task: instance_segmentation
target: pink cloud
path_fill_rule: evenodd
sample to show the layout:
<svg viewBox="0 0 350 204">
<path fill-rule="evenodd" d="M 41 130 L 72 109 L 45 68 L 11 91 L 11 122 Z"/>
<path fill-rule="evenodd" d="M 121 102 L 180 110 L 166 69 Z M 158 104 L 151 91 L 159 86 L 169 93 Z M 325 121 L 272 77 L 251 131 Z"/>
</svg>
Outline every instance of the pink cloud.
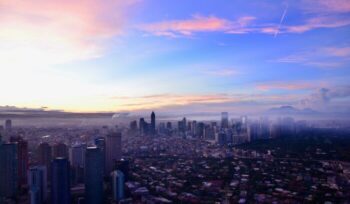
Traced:
<svg viewBox="0 0 350 204">
<path fill-rule="evenodd" d="M 302 90 L 314 88 L 315 86 L 314 84 L 302 82 L 294 83 L 290 83 L 281 82 L 277 83 L 272 83 L 258 84 L 256 87 L 257 89 L 262 91 L 277 90 Z"/>
<path fill-rule="evenodd" d="M 99 56 L 103 51 L 104 47 L 102 42 L 106 39 L 121 33 L 123 25 L 126 20 L 126 10 L 135 1 L 108 0 L 104 1 L 92 0 L 71 1 L 69 0 L 33 0 L 29 1 L 13 0 L 0 2 L 0 30 L 1 28 L 0 40 L 6 42 L 6 46 L 17 49 L 19 53 L 23 52 L 29 46 L 36 50 L 49 55 L 47 58 L 55 58 L 57 62 L 62 62 Z"/>
<path fill-rule="evenodd" d="M 323 12 L 343 13 L 350 12 L 350 1 L 346 0 L 303 0 L 303 3 L 304 9 L 310 12 L 317 12 L 317 13 L 321 12 L 325 13 Z"/>
<path fill-rule="evenodd" d="M 180 35 L 187 36 L 191 35 L 196 32 L 218 32 L 218 31 L 230 33 L 245 33 L 249 31 L 245 29 L 256 17 L 249 16 L 245 16 L 238 19 L 234 22 L 226 19 L 220 18 L 213 16 L 207 16 L 195 15 L 190 19 L 165 21 L 156 23 L 146 24 L 138 27 L 142 30 L 151 33 L 155 35 L 161 35 L 170 37 L 174 37 Z"/>
</svg>

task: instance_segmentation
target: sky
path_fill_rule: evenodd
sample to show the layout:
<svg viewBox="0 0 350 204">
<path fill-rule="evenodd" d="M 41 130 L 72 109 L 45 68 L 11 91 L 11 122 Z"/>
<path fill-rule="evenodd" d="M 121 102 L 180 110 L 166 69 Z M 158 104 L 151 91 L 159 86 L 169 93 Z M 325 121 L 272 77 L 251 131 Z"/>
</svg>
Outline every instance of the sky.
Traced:
<svg viewBox="0 0 350 204">
<path fill-rule="evenodd" d="M 78 112 L 96 112 L 143 111 L 154 110 L 172 113 L 187 112 L 199 113 L 204 112 L 219 112 L 223 111 L 245 113 L 261 112 L 270 108 L 289 105 L 301 109 L 309 108 L 323 112 L 350 112 L 350 1 L 346 0 L 206 0 L 74 0 L 0 0 L 0 107 L 5 108 L 9 106 Z"/>
</svg>

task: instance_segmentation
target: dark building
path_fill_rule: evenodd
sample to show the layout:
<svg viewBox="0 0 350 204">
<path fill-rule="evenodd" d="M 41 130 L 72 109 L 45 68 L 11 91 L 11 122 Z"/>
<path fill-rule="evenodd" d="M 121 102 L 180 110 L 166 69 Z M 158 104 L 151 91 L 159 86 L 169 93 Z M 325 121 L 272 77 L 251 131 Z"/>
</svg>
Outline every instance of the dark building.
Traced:
<svg viewBox="0 0 350 204">
<path fill-rule="evenodd" d="M 89 147 L 86 149 L 85 174 L 85 200 L 87 204 L 96 204 L 103 203 L 103 176 L 104 172 L 103 165 L 103 157 L 102 153 L 100 149 L 96 147 Z"/>
<path fill-rule="evenodd" d="M 68 149 L 67 145 L 66 145 L 63 143 L 57 143 L 59 144 L 55 144 L 53 147 L 53 158 L 61 157 L 66 158 L 68 158 Z"/>
<path fill-rule="evenodd" d="M 106 160 L 106 147 L 105 138 L 103 137 L 99 137 L 95 139 L 95 143 L 96 147 L 98 147 L 102 153 L 102 157 L 103 169 L 104 174 L 107 175 L 106 168 L 105 170 Z"/>
<path fill-rule="evenodd" d="M 26 141 L 21 137 L 11 137 L 10 140 L 11 143 L 16 143 L 17 145 L 18 164 L 18 182 L 19 186 L 23 186 L 27 184 L 27 180 L 28 162 L 28 142 Z"/>
<path fill-rule="evenodd" d="M 156 117 L 154 112 L 152 112 L 151 115 L 151 126 L 150 131 L 151 129 L 151 134 L 155 135 L 154 134 L 156 133 Z"/>
<path fill-rule="evenodd" d="M 221 128 L 228 128 L 229 126 L 229 119 L 228 112 L 222 112 L 221 115 Z"/>
<path fill-rule="evenodd" d="M 0 200 L 1 202 L 1 197 L 6 197 L 10 198 L 16 196 L 18 187 L 18 161 L 17 148 L 17 144 L 13 143 L 8 143 L 6 144 L 0 144 Z"/>
<path fill-rule="evenodd" d="M 5 122 L 5 130 L 8 132 L 12 130 L 12 121 L 9 119 L 8 118 Z"/>
<path fill-rule="evenodd" d="M 127 159 L 123 158 L 121 160 L 117 161 L 116 160 L 115 166 L 115 170 L 119 170 L 119 171 L 123 172 L 125 180 L 126 181 L 128 181 L 129 177 L 129 161 Z"/>
<path fill-rule="evenodd" d="M 137 121 L 135 120 L 133 121 L 131 121 L 130 124 L 130 131 L 131 129 L 134 133 L 137 129 Z"/>
<path fill-rule="evenodd" d="M 38 163 L 41 165 L 45 166 L 47 170 L 47 178 L 49 182 L 51 178 L 51 166 L 52 154 L 52 150 L 51 146 L 47 143 L 40 143 L 37 149 L 37 155 Z"/>
<path fill-rule="evenodd" d="M 71 203 L 70 181 L 70 165 L 67 159 L 67 158 L 58 157 L 53 160 L 51 166 L 52 170 L 51 181 L 51 203 L 54 204 L 67 204 Z"/>
</svg>

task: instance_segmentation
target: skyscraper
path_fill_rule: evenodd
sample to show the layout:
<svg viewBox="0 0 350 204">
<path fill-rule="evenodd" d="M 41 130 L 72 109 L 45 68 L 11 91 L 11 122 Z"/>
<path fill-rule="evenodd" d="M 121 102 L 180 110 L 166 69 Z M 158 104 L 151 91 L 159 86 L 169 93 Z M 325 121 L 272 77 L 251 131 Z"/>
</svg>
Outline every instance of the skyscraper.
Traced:
<svg viewBox="0 0 350 204">
<path fill-rule="evenodd" d="M 66 144 L 62 143 L 58 143 L 53 146 L 53 158 L 61 157 L 66 158 L 68 158 L 68 148 Z"/>
<path fill-rule="evenodd" d="M 156 132 L 156 117 L 154 112 L 152 110 L 151 117 L 151 133 L 153 136 Z"/>
<path fill-rule="evenodd" d="M 54 204 L 67 204 L 71 203 L 70 182 L 70 166 L 68 161 L 67 158 L 58 157 L 53 160 L 51 166 L 52 170 L 51 181 L 51 203 Z"/>
<path fill-rule="evenodd" d="M 121 140 L 122 134 L 119 132 L 112 132 L 108 134 L 106 138 L 106 170 L 108 173 L 108 174 L 113 171 L 113 169 L 115 161 L 117 161 L 121 159 L 122 151 L 122 147 Z"/>
<path fill-rule="evenodd" d="M 103 169 L 103 157 L 102 153 L 100 149 L 96 147 L 88 147 L 86 150 L 85 174 L 85 186 L 86 202 L 89 204 L 96 204 L 103 203 Z"/>
<path fill-rule="evenodd" d="M 228 128 L 229 124 L 229 119 L 228 112 L 222 112 L 221 115 L 221 128 Z"/>
<path fill-rule="evenodd" d="M 23 138 L 19 136 L 20 137 L 11 137 L 10 140 L 11 143 L 17 143 L 17 147 L 18 163 L 18 182 L 19 186 L 22 186 L 27 184 L 27 180 L 28 162 L 28 142 L 23 139 Z"/>
<path fill-rule="evenodd" d="M 76 144 L 78 145 L 73 145 L 70 149 L 70 154 L 69 154 L 71 166 L 72 168 L 72 176 L 71 174 L 72 179 L 71 179 L 73 183 L 78 183 L 83 181 L 84 177 L 84 172 L 85 158 L 86 144 Z"/>
<path fill-rule="evenodd" d="M 28 183 L 30 198 L 30 203 L 33 204 L 40 204 L 46 202 L 47 196 L 47 176 L 46 174 L 47 170 L 45 166 L 34 166 L 29 169 L 28 174 Z"/>
<path fill-rule="evenodd" d="M 12 121 L 9 119 L 8 118 L 5 122 L 5 129 L 8 133 L 9 132 L 12 130 Z"/>
<path fill-rule="evenodd" d="M 18 184 L 18 161 L 17 148 L 17 144 L 13 143 L 8 143 L 4 144 L 1 144 L 0 149 L 0 197 L 12 197 L 16 195 L 17 194 Z"/>
<path fill-rule="evenodd" d="M 45 166 L 47 171 L 47 177 L 48 181 L 51 180 L 51 166 L 52 154 L 52 150 L 51 146 L 47 143 L 40 143 L 37 149 L 37 153 L 38 163 L 41 165 Z"/>
<path fill-rule="evenodd" d="M 113 199 L 118 202 L 124 198 L 124 184 L 125 180 L 124 179 L 124 175 L 122 171 L 116 170 L 117 171 L 113 171 L 112 174 L 113 192 Z"/>
<path fill-rule="evenodd" d="M 102 158 L 103 156 L 102 161 L 103 159 L 102 163 L 102 166 L 104 174 L 107 175 L 108 173 L 106 171 L 106 145 L 105 138 L 103 137 L 100 137 L 96 138 L 94 142 L 97 148 L 98 147 L 102 153 Z"/>
</svg>

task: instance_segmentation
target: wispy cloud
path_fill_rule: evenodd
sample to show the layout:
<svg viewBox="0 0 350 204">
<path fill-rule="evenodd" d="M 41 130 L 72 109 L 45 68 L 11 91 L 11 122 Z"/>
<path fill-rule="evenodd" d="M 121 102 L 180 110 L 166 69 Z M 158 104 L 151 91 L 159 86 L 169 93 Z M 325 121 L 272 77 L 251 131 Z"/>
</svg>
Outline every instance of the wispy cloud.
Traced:
<svg viewBox="0 0 350 204">
<path fill-rule="evenodd" d="M 316 49 L 302 52 L 282 57 L 276 60 L 274 60 L 274 62 L 285 63 L 289 63 L 300 64 L 308 66 L 323 68 L 336 68 L 344 66 L 350 59 L 350 47 L 323 47 Z"/>
<path fill-rule="evenodd" d="M 315 85 L 314 83 L 298 82 L 289 82 L 291 83 L 285 82 L 271 82 L 269 83 L 264 83 L 256 85 L 256 87 L 257 89 L 262 91 L 277 90 L 303 90 L 312 89 L 320 85 Z"/>
<path fill-rule="evenodd" d="M 208 70 L 204 70 L 200 72 L 206 75 L 212 76 L 223 77 L 235 76 L 239 74 L 240 72 L 235 69 L 231 68 L 225 68 L 227 69 L 222 69 Z"/>
</svg>

